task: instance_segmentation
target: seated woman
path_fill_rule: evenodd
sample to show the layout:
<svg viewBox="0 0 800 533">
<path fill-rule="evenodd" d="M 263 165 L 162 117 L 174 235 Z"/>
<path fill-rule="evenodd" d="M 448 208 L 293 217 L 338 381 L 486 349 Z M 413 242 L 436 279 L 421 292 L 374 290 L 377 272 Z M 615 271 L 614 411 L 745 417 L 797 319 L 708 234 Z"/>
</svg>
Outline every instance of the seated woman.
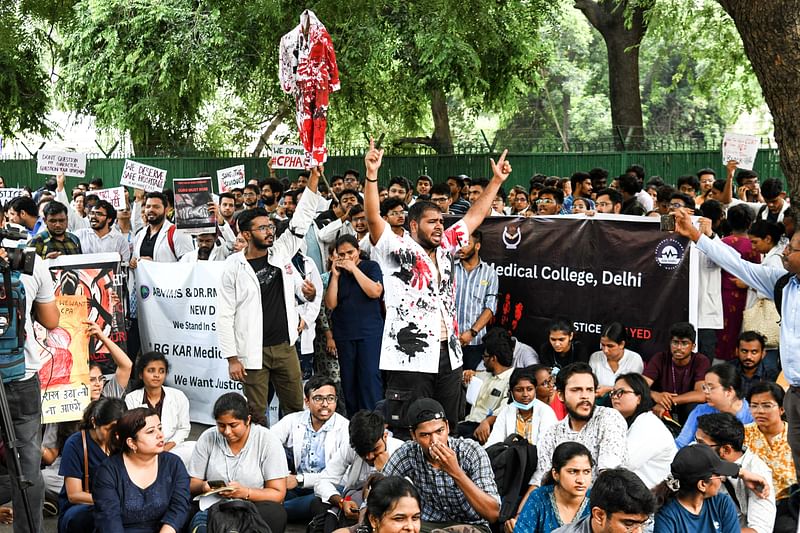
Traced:
<svg viewBox="0 0 800 533">
<path fill-rule="evenodd" d="M 590 356 L 589 363 L 598 380 L 598 386 L 596 390 L 596 397 L 604 397 L 614 388 L 614 384 L 618 376 L 629 373 L 643 373 L 644 365 L 641 357 L 638 353 L 626 348 L 628 336 L 625 326 L 618 322 L 612 322 L 602 331 L 600 340 L 601 350 L 595 352 Z"/>
<path fill-rule="evenodd" d="M 552 373 L 551 368 L 540 364 L 536 364 L 529 367 L 533 370 L 536 381 L 536 398 L 551 407 L 556 415 L 557 420 L 562 420 L 567 414 L 566 407 L 559 397 L 554 386 L 555 380 Z"/>
<path fill-rule="evenodd" d="M 531 367 L 514 369 L 509 380 L 509 402 L 501 407 L 496 413 L 497 417 L 485 447 L 505 440 L 509 435 L 516 434 L 523 436 L 533 445 L 537 445 L 540 436 L 544 434 L 548 428 L 558 423 L 553 409 L 536 398 L 536 385 L 534 369 Z"/>
<path fill-rule="evenodd" d="M 745 425 L 754 422 L 750 411 L 748 402 L 741 398 L 741 378 L 734 366 L 725 363 L 712 366 L 706 374 L 705 381 L 702 388 L 706 399 L 706 404 L 700 404 L 691 411 L 679 435 L 676 439 L 677 448 L 682 448 L 694 441 L 697 425 L 697 417 L 707 414 L 721 412 L 727 412 L 733 414 Z"/>
<path fill-rule="evenodd" d="M 182 462 L 176 455 L 165 453 L 165 443 L 158 415 L 152 409 L 139 407 L 127 412 L 118 420 L 114 433 L 114 447 L 117 452 L 106 460 L 97 472 L 94 484 L 95 524 L 102 524 L 102 533 L 174 533 L 182 531 L 188 519 L 190 506 L 189 478 Z"/>
<path fill-rule="evenodd" d="M 191 429 L 188 400 L 182 391 L 175 388 L 164 386 L 169 370 L 169 364 L 164 355 L 158 352 L 149 352 L 140 356 L 137 361 L 137 380 L 132 391 L 126 395 L 125 402 L 129 409 L 145 406 L 155 411 L 161 421 L 165 444 L 165 451 L 171 452 L 179 456 L 186 466 L 188 463 L 195 443 L 186 441 Z"/>
<path fill-rule="evenodd" d="M 249 413 L 247 401 L 241 394 L 228 393 L 221 396 L 214 405 L 213 413 L 217 426 L 205 430 L 197 441 L 188 469 L 191 477 L 191 494 L 196 495 L 212 490 L 209 482 L 219 481 L 234 489 L 219 494 L 226 498 L 236 498 L 252 501 L 273 532 L 284 532 L 287 519 L 285 510 L 282 504 L 286 494 L 287 458 L 280 441 L 264 427 L 253 423 Z M 208 511 L 200 511 L 192 521 L 191 530 L 196 533 L 206 533 Z"/>
<path fill-rule="evenodd" d="M 59 514 L 58 529 L 59 533 L 73 532 L 78 533 L 94 531 L 93 484 L 97 470 L 105 461 L 110 454 L 112 436 L 117 420 L 127 411 L 124 403 L 121 399 L 101 398 L 90 403 L 85 412 L 79 431 L 71 435 L 64 444 L 59 472 L 64 480 L 59 497 Z"/>
<path fill-rule="evenodd" d="M 530 494 L 515 522 L 513 529 L 515 533 L 548 533 L 561 526 L 579 521 L 590 513 L 589 498 L 589 491 L 592 481 L 592 472 L 593 462 L 590 451 L 580 443 L 569 441 L 556 446 L 553 454 L 551 471 L 543 478 L 542 485 Z M 506 524 L 506 530 L 510 530 L 510 524 Z"/>
<path fill-rule="evenodd" d="M 650 390 L 644 377 L 637 373 L 620 375 L 616 380 L 614 388 L 610 394 L 613 408 L 620 412 L 626 420 L 628 426 L 627 439 L 628 458 L 625 466 L 639 476 L 650 490 L 668 476 L 670 470 L 670 466 L 677 451 L 672 435 L 665 425 L 652 411 L 654 404 L 650 394 Z"/>
<path fill-rule="evenodd" d="M 401 531 L 407 533 L 419 533 L 421 525 L 421 514 L 420 497 L 414 485 L 405 478 L 397 476 L 391 476 L 378 480 L 373 483 L 367 499 L 365 516 L 361 526 L 356 530 L 365 533 L 390 533 Z"/>
<path fill-rule="evenodd" d="M 579 362 L 589 363 L 589 356 L 585 348 L 581 342 L 574 339 L 574 329 L 570 321 L 563 319 L 555 319 L 548 327 L 548 341 L 543 344 L 539 352 L 540 363 L 554 369 L 561 369 L 572 363 Z"/>
</svg>

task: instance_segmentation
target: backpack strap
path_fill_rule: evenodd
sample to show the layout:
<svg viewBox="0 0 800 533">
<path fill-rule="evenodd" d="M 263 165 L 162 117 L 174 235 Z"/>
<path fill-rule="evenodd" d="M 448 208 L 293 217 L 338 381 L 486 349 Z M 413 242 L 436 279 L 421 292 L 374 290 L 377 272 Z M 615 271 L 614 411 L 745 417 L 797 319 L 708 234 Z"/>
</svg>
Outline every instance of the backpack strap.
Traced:
<svg viewBox="0 0 800 533">
<path fill-rule="evenodd" d="M 86 430 L 81 430 L 82 443 L 83 449 L 83 461 L 84 471 L 83 488 L 86 493 L 91 493 L 90 488 L 89 482 L 88 461 L 88 452 Z"/>
<path fill-rule="evenodd" d="M 766 204 L 765 204 L 760 207 L 758 212 L 757 213 L 755 220 L 761 220 L 763 215 L 767 208 Z"/>
<path fill-rule="evenodd" d="M 794 274 L 792 273 L 787 273 L 778 279 L 774 287 L 774 295 L 773 297 L 775 306 L 779 316 L 781 315 L 782 295 L 783 289 L 789 282 Z"/>
<path fill-rule="evenodd" d="M 175 231 L 177 226 L 173 224 L 169 228 L 167 234 L 167 238 L 169 246 L 172 252 L 176 259 L 178 259 L 175 249 L 174 238 Z"/>
</svg>

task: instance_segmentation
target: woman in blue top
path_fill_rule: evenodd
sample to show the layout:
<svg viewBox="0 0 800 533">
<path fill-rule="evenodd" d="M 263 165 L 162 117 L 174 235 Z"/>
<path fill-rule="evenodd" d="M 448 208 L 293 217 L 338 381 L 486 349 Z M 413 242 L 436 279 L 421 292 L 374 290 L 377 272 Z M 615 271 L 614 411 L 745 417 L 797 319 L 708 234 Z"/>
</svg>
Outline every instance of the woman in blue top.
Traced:
<svg viewBox="0 0 800 533">
<path fill-rule="evenodd" d="M 659 508 L 655 516 L 654 533 L 739 533 L 740 527 L 734 503 L 728 495 L 718 493 L 727 476 L 739 476 L 739 466 L 734 463 L 722 460 L 712 448 L 702 444 L 682 448 L 676 455 L 671 465 L 671 475 L 654 489 Z"/>
<path fill-rule="evenodd" d="M 59 533 L 66 533 L 70 532 L 81 533 L 94 530 L 93 483 L 97 470 L 110 454 L 111 444 L 111 436 L 117 421 L 127 409 L 122 399 L 100 398 L 87 405 L 79 431 L 67 438 L 63 447 L 59 473 L 65 479 L 59 495 L 59 514 L 58 529 Z M 84 450 L 88 459 L 85 464 Z"/>
<path fill-rule="evenodd" d="M 176 533 L 182 530 L 187 521 L 190 507 L 189 477 L 183 463 L 178 456 L 164 451 L 164 439 L 158 415 L 151 408 L 141 407 L 130 410 L 118 420 L 115 432 L 115 445 L 121 452 L 110 457 L 98 470 L 94 484 L 95 524 L 102 524 L 102 533 Z"/>
<path fill-rule="evenodd" d="M 707 403 L 696 406 L 689 415 L 680 434 L 676 439 L 676 444 L 679 449 L 688 445 L 694 441 L 697 428 L 697 418 L 702 415 L 721 412 L 726 412 L 734 415 L 744 424 L 752 423 L 753 419 L 747 401 L 741 397 L 741 379 L 735 367 L 728 364 L 717 364 L 710 368 L 705 377 L 705 382 L 702 387 Z"/>
<path fill-rule="evenodd" d="M 589 488 L 592 482 L 592 472 L 593 462 L 590 451 L 580 443 L 569 441 L 557 446 L 553 454 L 551 471 L 543 478 L 542 486 L 532 492 L 528 498 L 514 525 L 514 533 L 548 533 L 566 524 L 577 522 L 589 514 Z"/>
</svg>

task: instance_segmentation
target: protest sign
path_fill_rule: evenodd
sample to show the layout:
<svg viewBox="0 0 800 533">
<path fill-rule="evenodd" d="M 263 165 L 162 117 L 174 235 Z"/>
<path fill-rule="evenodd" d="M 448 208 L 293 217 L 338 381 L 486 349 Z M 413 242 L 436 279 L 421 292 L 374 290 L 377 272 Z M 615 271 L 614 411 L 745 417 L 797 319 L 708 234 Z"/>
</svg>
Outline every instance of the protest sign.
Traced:
<svg viewBox="0 0 800 533">
<path fill-rule="evenodd" d="M 243 188 L 245 185 L 245 165 L 239 165 L 230 168 L 222 169 L 217 171 L 218 189 L 220 193 L 229 191 L 235 188 Z"/>
<path fill-rule="evenodd" d="M 157 351 L 165 354 L 170 362 L 171 368 L 166 385 L 181 389 L 190 401 L 190 417 L 192 421 L 207 424 L 215 424 L 212 412 L 213 406 L 218 397 L 227 392 L 243 392 L 242 383 L 230 380 L 227 361 L 222 358 L 218 345 L 216 326 L 217 300 L 224 262 L 204 261 L 193 263 L 159 263 L 142 261 L 137 268 L 136 286 L 138 302 L 140 331 L 143 351 Z"/>
<path fill-rule="evenodd" d="M 108 201 L 116 210 L 123 209 L 126 207 L 125 195 L 125 191 L 124 187 L 121 186 L 113 188 L 94 190 L 90 193 L 97 195 L 100 199 Z"/>
<path fill-rule="evenodd" d="M 175 214 L 175 221 L 177 228 L 193 234 L 215 232 L 217 222 L 214 216 L 209 211 L 208 204 L 213 201 L 213 190 L 210 176 L 205 178 L 183 179 L 177 179 L 173 181 Z"/>
<path fill-rule="evenodd" d="M 272 159 L 271 161 L 273 169 L 292 169 L 301 170 L 305 169 L 305 151 L 302 146 L 292 145 L 274 145 L 272 148 Z"/>
<path fill-rule="evenodd" d="M 24 189 L 20 188 L 0 188 L 0 201 L 5 205 L 9 201 L 23 194 Z"/>
<path fill-rule="evenodd" d="M 576 216 L 529 218 L 494 217 L 486 218 L 480 229 L 483 233 L 480 257 L 497 272 L 499 280 L 498 306 L 494 322 L 537 350 L 547 341 L 547 325 L 554 317 L 565 317 L 575 325 L 577 338 L 592 351 L 598 347 L 603 326 L 617 320 L 627 328 L 630 340 L 625 347 L 640 353 L 645 360 L 656 352 L 669 349 L 669 327 L 677 321 L 696 321 L 697 271 L 687 240 L 674 234 L 659 231 L 658 219 L 598 215 L 592 218 Z"/>
<path fill-rule="evenodd" d="M 760 143 L 760 139 L 756 136 L 732 133 L 726 133 L 723 140 L 722 149 L 722 153 L 723 165 L 733 160 L 738 162 L 738 168 L 748 170 L 752 170 L 754 165 Z"/>
<path fill-rule="evenodd" d="M 90 401 L 89 384 L 89 343 L 84 322 L 89 314 L 86 297 L 59 295 L 56 299 L 60 314 L 58 327 L 48 332 L 37 323 L 34 329 L 38 329 L 36 344 L 42 364 L 39 374 L 41 384 L 43 423 L 51 423 L 79 420 Z"/>
<path fill-rule="evenodd" d="M 46 262 L 54 281 L 56 297 L 78 295 L 88 302 L 88 319 L 98 324 L 103 330 L 105 334 L 125 351 L 127 342 L 127 331 L 125 325 L 125 315 L 122 301 L 125 301 L 127 293 L 120 267 L 121 259 L 119 253 L 104 253 L 98 254 L 64 255 Z M 99 364 L 104 374 L 111 374 L 117 369 L 107 349 L 99 340 L 92 338 L 89 344 L 89 360 Z M 113 296 L 116 292 L 117 298 Z"/>
<path fill-rule="evenodd" d="M 167 171 L 143 164 L 130 160 L 125 160 L 125 162 L 120 182 L 121 186 L 128 186 L 141 189 L 147 192 L 155 192 L 162 191 L 164 187 L 166 179 Z"/>
<path fill-rule="evenodd" d="M 84 178 L 86 175 L 86 154 L 73 152 L 39 151 L 37 154 L 37 174 L 56 175 L 62 172 L 67 176 Z"/>
</svg>

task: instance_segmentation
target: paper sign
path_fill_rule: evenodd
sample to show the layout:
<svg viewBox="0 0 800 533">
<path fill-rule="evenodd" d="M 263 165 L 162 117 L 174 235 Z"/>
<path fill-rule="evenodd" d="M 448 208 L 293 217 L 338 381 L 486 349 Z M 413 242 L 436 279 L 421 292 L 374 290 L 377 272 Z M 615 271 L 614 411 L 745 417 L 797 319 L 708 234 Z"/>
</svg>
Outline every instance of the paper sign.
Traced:
<svg viewBox="0 0 800 533">
<path fill-rule="evenodd" d="M 22 195 L 25 189 L 17 188 L 0 188 L 0 201 L 4 204 L 13 199 Z"/>
<path fill-rule="evenodd" d="M 723 142 L 722 147 L 723 165 L 733 160 L 738 162 L 738 168 L 752 171 L 760 143 L 760 138 L 756 136 L 732 133 L 726 133 Z"/>
<path fill-rule="evenodd" d="M 272 169 L 286 169 L 305 170 L 305 151 L 302 146 L 292 145 L 276 145 L 272 147 Z"/>
<path fill-rule="evenodd" d="M 125 191 L 124 187 L 121 186 L 113 188 L 94 190 L 90 193 L 96 195 L 101 199 L 107 201 L 117 210 L 124 209 L 126 205 L 125 196 Z"/>
<path fill-rule="evenodd" d="M 63 171 L 65 176 L 70 176 L 82 178 L 86 176 L 86 153 L 67 152 L 41 151 L 37 154 L 37 174 L 56 175 Z"/>
<path fill-rule="evenodd" d="M 130 160 L 126 160 L 124 166 L 120 184 L 126 186 L 142 189 L 147 192 L 158 192 L 163 190 L 166 179 L 167 171 L 143 164 Z"/>
<path fill-rule="evenodd" d="M 243 188 L 245 185 L 245 168 L 243 164 L 229 168 L 223 169 L 217 171 L 218 189 L 220 193 L 229 191 L 235 188 Z"/>
<path fill-rule="evenodd" d="M 178 228 L 192 234 L 200 234 L 212 232 L 216 232 L 217 219 L 209 212 L 208 204 L 213 202 L 211 177 L 189 179 L 177 179 L 173 181 L 175 204 L 175 222 Z"/>
<path fill-rule="evenodd" d="M 474 406 L 477 401 L 480 390 L 484 381 L 474 375 L 472 379 L 471 379 L 466 391 L 466 402 Z"/>
</svg>

